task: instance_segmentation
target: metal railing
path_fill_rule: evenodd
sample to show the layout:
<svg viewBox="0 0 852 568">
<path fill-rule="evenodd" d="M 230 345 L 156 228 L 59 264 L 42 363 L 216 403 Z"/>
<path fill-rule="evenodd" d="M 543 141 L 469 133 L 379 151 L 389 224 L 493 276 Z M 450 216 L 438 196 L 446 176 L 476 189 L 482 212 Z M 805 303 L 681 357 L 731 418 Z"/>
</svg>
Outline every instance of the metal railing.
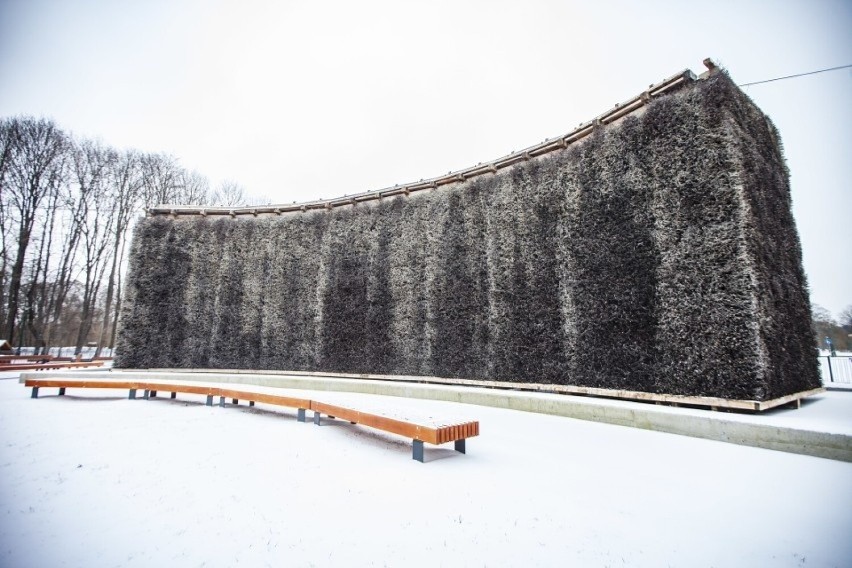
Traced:
<svg viewBox="0 0 852 568">
<path fill-rule="evenodd" d="M 51 347 L 48 354 L 55 357 L 74 357 L 76 349 L 74 346 L 66 346 L 64 347 Z M 15 348 L 7 354 L 26 356 L 31 356 L 36 354 L 36 348 L 31 346 L 23 346 L 25 347 Z M 83 346 L 81 352 L 82 359 L 91 359 L 94 355 L 96 351 L 96 347 L 88 346 Z M 100 355 L 104 357 L 108 357 L 112 356 L 112 350 L 105 346 L 101 351 Z"/>
<path fill-rule="evenodd" d="M 830 356 L 820 355 L 818 358 L 823 384 L 828 385 L 833 384 L 848 384 L 852 385 L 852 355 L 844 355 Z"/>
</svg>

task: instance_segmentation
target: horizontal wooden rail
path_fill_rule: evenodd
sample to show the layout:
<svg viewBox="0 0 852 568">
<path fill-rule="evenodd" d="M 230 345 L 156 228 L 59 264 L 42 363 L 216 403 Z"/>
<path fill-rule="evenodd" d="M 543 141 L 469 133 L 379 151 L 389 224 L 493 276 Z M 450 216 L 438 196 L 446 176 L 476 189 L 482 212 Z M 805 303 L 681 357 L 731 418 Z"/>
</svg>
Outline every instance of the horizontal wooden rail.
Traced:
<svg viewBox="0 0 852 568">
<path fill-rule="evenodd" d="M 413 192 L 436 189 L 441 186 L 464 182 L 477 176 L 494 173 L 501 169 L 562 149 L 590 135 L 598 128 L 614 122 L 639 110 L 657 97 L 676 90 L 699 79 L 690 70 L 686 69 L 654 85 L 623 103 L 619 104 L 589 121 L 581 124 L 568 134 L 552 138 L 489 162 L 456 171 L 451 171 L 444 175 L 374 191 L 368 191 L 332 199 L 280 205 L 232 207 L 205 207 L 163 204 L 148 209 L 147 216 L 165 215 L 174 217 L 189 216 L 222 216 L 234 218 L 238 216 L 266 216 L 320 210 L 330 210 L 334 208 L 403 195 L 409 196 Z M 704 78 L 719 70 L 708 58 L 704 63 L 709 70 L 700 77 Z"/>
<path fill-rule="evenodd" d="M 374 428 L 413 439 L 413 459 L 423 462 L 423 442 L 438 445 L 453 441 L 458 452 L 465 453 L 465 439 L 479 435 L 479 423 L 475 421 L 447 424 L 419 424 L 411 421 L 395 419 L 379 414 L 365 412 L 313 400 L 206 385 L 136 381 L 61 379 L 28 379 L 23 383 L 32 389 L 32 398 L 38 398 L 40 388 L 58 388 L 60 396 L 65 395 L 66 388 L 95 389 L 120 389 L 129 391 L 128 398 L 135 399 L 138 390 L 144 391 L 144 399 L 156 398 L 159 392 L 171 392 L 171 398 L 176 398 L 176 392 L 206 396 L 208 406 L 212 406 L 214 396 L 220 396 L 219 405 L 225 407 L 225 400 L 230 398 L 235 405 L 241 400 L 249 402 L 252 407 L 256 402 L 299 409 L 297 419 L 305 423 L 305 410 L 314 410 L 314 423 L 319 425 L 321 415 L 348 420 L 352 423 Z"/>
</svg>

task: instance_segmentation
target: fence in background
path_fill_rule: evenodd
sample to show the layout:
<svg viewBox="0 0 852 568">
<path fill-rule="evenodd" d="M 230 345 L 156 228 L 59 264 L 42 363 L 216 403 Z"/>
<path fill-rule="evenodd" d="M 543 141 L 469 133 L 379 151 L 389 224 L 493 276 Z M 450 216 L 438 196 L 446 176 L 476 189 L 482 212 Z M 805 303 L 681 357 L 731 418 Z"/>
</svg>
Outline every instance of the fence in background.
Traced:
<svg viewBox="0 0 852 568">
<path fill-rule="evenodd" d="M 75 357 L 75 346 L 68 347 L 51 347 L 48 354 L 55 357 Z M 21 347 L 15 348 L 9 354 L 24 355 L 35 355 L 36 347 Z M 90 359 L 95 355 L 96 347 L 87 346 L 82 348 L 81 355 L 83 359 Z M 101 349 L 100 355 L 104 357 L 112 357 L 112 349 L 105 347 Z"/>
<path fill-rule="evenodd" d="M 824 356 L 818 356 L 823 384 L 828 385 L 835 383 L 852 385 L 852 355 Z"/>
</svg>

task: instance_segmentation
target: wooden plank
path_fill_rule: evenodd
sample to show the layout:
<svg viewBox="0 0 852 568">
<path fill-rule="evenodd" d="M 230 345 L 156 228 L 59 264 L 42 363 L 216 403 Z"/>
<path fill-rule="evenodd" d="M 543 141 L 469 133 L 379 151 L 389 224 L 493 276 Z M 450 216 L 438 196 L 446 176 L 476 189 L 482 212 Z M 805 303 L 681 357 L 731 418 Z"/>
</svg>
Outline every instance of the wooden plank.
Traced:
<svg viewBox="0 0 852 568">
<path fill-rule="evenodd" d="M 230 389 L 219 389 L 218 395 L 227 398 L 258 402 L 263 403 L 294 408 L 310 409 L 312 405 L 312 401 L 308 399 L 289 397 L 264 393 L 260 393 Z"/>
<path fill-rule="evenodd" d="M 221 389 L 217 387 L 202 385 L 191 385 L 172 383 L 159 383 L 141 382 L 137 388 L 151 391 L 178 392 L 188 394 L 211 395 L 217 395 Z"/>
<path fill-rule="evenodd" d="M 472 421 L 449 425 L 443 425 L 436 428 L 436 443 L 439 444 L 461 439 L 465 439 L 479 435 L 479 425 L 478 421 Z"/>
<path fill-rule="evenodd" d="M 326 415 L 334 416 L 348 421 L 434 444 L 442 444 L 447 442 L 479 435 L 479 423 L 475 421 L 471 422 L 463 422 L 445 425 L 424 425 L 409 421 L 393 419 L 383 415 L 359 411 L 349 408 L 314 401 L 312 409 Z"/>
<path fill-rule="evenodd" d="M 312 410 L 328 415 L 337 417 L 348 421 L 393 433 L 409 438 L 419 440 L 433 444 L 437 444 L 437 429 L 387 417 L 314 401 L 313 400 Z"/>
<path fill-rule="evenodd" d="M 412 192 L 460 182 L 481 175 L 485 175 L 527 159 L 531 156 L 540 156 L 559 149 L 591 134 L 594 130 L 593 125 L 599 123 L 604 125 L 642 109 L 654 97 L 678 88 L 685 82 L 695 80 L 694 75 L 687 69 L 651 86 L 647 90 L 624 103 L 606 111 L 594 119 L 579 126 L 571 132 L 552 140 L 547 140 L 489 162 L 491 167 L 473 166 L 437 177 L 397 186 L 332 199 L 282 205 L 227 207 L 202 207 L 161 204 L 148 208 L 146 212 L 148 216 L 166 215 L 174 217 L 187 216 L 227 215 L 233 218 L 240 215 L 279 215 L 283 212 L 291 212 L 349 206 L 402 192 L 407 195 Z"/>
<path fill-rule="evenodd" d="M 793 402 L 798 402 L 797 408 L 800 407 L 801 400 L 810 396 L 820 394 L 826 392 L 825 388 L 810 389 L 812 390 L 792 394 L 767 401 L 759 402 L 760 407 L 757 410 L 761 411 L 766 410 L 787 404 Z"/>
</svg>

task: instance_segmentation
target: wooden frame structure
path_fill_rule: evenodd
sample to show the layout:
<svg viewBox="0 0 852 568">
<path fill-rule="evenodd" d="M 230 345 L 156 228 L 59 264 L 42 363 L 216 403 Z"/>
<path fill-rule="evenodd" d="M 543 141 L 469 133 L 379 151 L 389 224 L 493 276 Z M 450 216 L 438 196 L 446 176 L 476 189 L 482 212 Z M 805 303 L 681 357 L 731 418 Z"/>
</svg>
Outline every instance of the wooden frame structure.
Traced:
<svg viewBox="0 0 852 568">
<path fill-rule="evenodd" d="M 361 203 L 402 195 L 409 196 L 413 193 L 425 190 L 434 190 L 441 186 L 464 182 L 477 176 L 496 173 L 501 169 L 565 148 L 589 136 L 599 128 L 640 110 L 654 99 L 701 78 L 705 78 L 719 69 L 709 57 L 703 61 L 707 71 L 698 78 L 691 70 L 686 69 L 658 83 L 649 86 L 647 90 L 620 104 L 615 104 L 613 108 L 589 121 L 582 123 L 572 131 L 564 135 L 552 138 L 489 162 L 455 171 L 451 171 L 444 175 L 374 191 L 368 191 L 332 199 L 282 205 L 236 207 L 203 207 L 161 204 L 147 210 L 147 216 L 165 215 L 174 217 L 199 216 L 227 216 L 234 218 L 241 216 L 279 216 L 283 214 L 305 212 L 313 210 L 329 210 L 343 206 L 354 206 Z"/>
<path fill-rule="evenodd" d="M 240 400 L 248 401 L 250 406 L 261 403 L 297 409 L 297 421 L 305 422 L 307 409 L 314 410 L 314 425 L 320 425 L 322 413 L 331 418 L 339 417 L 351 423 L 369 427 L 412 439 L 413 459 L 424 463 L 424 443 L 438 445 L 453 441 L 456 452 L 466 453 L 466 438 L 479 435 L 479 422 L 475 421 L 429 424 L 397 419 L 375 413 L 364 412 L 351 408 L 327 404 L 309 399 L 297 398 L 215 386 L 135 381 L 62 379 L 53 378 L 49 379 L 26 379 L 24 385 L 32 388 L 31 398 L 39 398 L 39 390 L 43 388 L 57 388 L 59 396 L 65 396 L 67 388 L 92 389 L 113 389 L 128 390 L 128 399 L 136 399 L 138 390 L 144 392 L 144 399 L 156 398 L 159 392 L 171 392 L 170 398 L 175 399 L 178 392 L 206 396 L 206 406 L 213 406 L 213 398 L 219 396 L 219 406 L 224 408 L 226 399 L 231 399 L 233 404 L 238 404 Z"/>
</svg>

